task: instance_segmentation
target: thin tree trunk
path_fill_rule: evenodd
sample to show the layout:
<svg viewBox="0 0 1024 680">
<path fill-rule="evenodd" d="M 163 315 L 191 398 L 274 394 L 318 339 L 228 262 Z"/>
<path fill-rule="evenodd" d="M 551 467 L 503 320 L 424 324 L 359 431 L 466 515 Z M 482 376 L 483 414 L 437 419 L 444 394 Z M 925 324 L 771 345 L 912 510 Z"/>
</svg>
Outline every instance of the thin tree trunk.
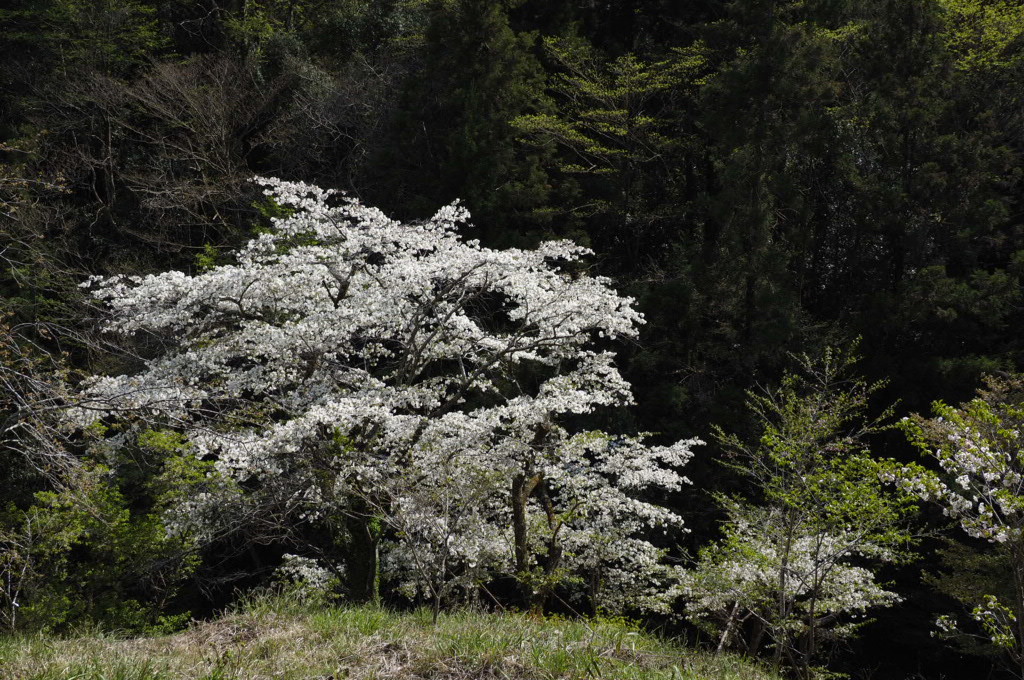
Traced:
<svg viewBox="0 0 1024 680">
<path fill-rule="evenodd" d="M 1011 657 L 1018 667 L 1018 677 L 1024 679 L 1024 546 L 1018 541 L 1012 552 L 1015 592 L 1016 600 L 1014 610 L 1016 618 L 1016 646 Z"/>
<path fill-rule="evenodd" d="M 789 599 L 787 594 L 788 580 L 789 558 L 791 553 L 795 530 L 791 525 L 793 523 L 787 522 L 788 528 L 782 552 L 777 583 L 778 591 L 777 599 L 776 628 L 780 630 L 780 634 L 775 636 L 776 647 L 773 656 L 773 665 L 777 671 L 781 666 L 783 653 L 790 647 L 789 640 L 789 634 L 786 628 L 785 623 L 789 615 Z"/>
<path fill-rule="evenodd" d="M 731 635 L 732 629 L 734 625 L 739 608 L 739 603 L 738 601 L 734 603 L 723 631 L 716 648 L 716 655 L 721 653 L 724 649 Z"/>
<path fill-rule="evenodd" d="M 350 597 L 357 602 L 375 602 L 379 600 L 379 536 L 373 526 L 371 517 L 367 515 L 349 518 L 348 524 L 350 542 L 349 546 L 350 552 L 347 562 L 348 572 L 348 588 Z"/>
</svg>

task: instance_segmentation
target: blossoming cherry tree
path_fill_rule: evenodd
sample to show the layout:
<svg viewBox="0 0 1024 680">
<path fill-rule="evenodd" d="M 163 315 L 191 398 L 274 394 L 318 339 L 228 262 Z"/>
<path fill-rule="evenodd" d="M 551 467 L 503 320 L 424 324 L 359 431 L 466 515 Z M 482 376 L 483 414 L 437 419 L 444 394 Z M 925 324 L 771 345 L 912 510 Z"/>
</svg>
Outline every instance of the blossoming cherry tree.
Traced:
<svg viewBox="0 0 1024 680">
<path fill-rule="evenodd" d="M 597 409 L 631 403 L 630 387 L 616 369 L 609 339 L 636 337 L 642 316 L 602 278 L 588 275 L 582 259 L 590 252 L 568 241 L 544 242 L 534 249 L 491 250 L 458 235 L 470 215 L 457 203 L 444 207 L 430 221 L 402 224 L 352 199 L 307 184 L 260 179 L 283 216 L 233 255 L 233 261 L 193 275 L 174 271 L 151 276 L 98 278 L 88 283 L 110 313 L 104 328 L 125 339 L 144 335 L 161 348 L 133 374 L 96 377 L 83 388 L 80 418 L 155 421 L 186 434 L 193 456 L 215 463 L 219 481 L 175 508 L 182 530 L 201 535 L 226 517 L 332 527 L 345 549 L 321 552 L 343 563 L 353 596 L 371 596 L 381 565 L 404 589 L 440 600 L 502 575 L 514 575 L 535 607 L 556 584 L 587 583 L 592 601 L 617 609 L 627 603 L 660 606 L 660 581 L 672 577 L 648 535 L 653 528 L 682 531 L 680 516 L 639 497 L 680 488 L 693 440 L 650 447 L 637 438 L 571 429 L 568 423 Z"/>
</svg>

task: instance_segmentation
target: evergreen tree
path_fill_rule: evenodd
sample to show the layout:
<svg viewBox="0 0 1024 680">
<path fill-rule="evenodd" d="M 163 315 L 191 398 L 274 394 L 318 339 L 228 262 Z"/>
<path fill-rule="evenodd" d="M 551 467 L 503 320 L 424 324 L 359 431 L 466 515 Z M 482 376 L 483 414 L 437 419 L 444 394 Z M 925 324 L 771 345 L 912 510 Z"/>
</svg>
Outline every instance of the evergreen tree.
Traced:
<svg viewBox="0 0 1024 680">
<path fill-rule="evenodd" d="M 433 3 L 421 53 L 422 67 L 412 71 L 390 136 L 380 149 L 374 174 L 380 186 L 370 182 L 369 195 L 402 215 L 422 213 L 439 200 L 463 199 L 489 231 L 480 235 L 488 242 L 509 244 L 524 241 L 522 231 L 534 231 L 547 226 L 543 211 L 551 188 L 534 152 L 518 147 L 510 120 L 519 115 L 541 111 L 547 107 L 540 65 L 533 53 L 534 34 L 516 34 L 509 25 L 507 3 L 478 0 Z"/>
</svg>

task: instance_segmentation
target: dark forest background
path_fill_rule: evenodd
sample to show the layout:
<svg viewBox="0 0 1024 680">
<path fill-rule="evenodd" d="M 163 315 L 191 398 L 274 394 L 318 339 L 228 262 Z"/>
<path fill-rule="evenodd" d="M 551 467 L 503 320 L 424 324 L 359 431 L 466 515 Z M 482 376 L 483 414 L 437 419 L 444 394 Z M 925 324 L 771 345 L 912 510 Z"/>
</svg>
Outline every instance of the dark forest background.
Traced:
<svg viewBox="0 0 1024 680">
<path fill-rule="evenodd" d="M 897 415 L 928 411 L 933 399 L 954 403 L 970 398 L 985 373 L 1013 373 L 1024 366 L 1024 192 L 1024 8 L 1010 0 L 391 0 L 7 0 L 0 11 L 0 283 L 4 327 L 65 358 L 68 372 L 109 370 L 111 361 L 60 331 L 84 326 L 89 316 L 78 284 L 91 274 L 195 271 L 248 238 L 268 212 L 250 178 L 258 173 L 339 188 L 399 219 L 425 218 L 456 197 L 470 207 L 476 225 L 467 235 L 491 246 L 529 246 L 544 238 L 568 237 L 594 248 L 593 268 L 634 298 L 648 321 L 639 344 L 622 348 L 622 365 L 639 402 L 617 423 L 672 439 L 709 435 L 712 423 L 736 433 L 751 429 L 744 391 L 776 382 L 790 365 L 789 355 L 859 341 L 860 369 L 868 380 L 887 380 L 878 409 L 898 400 Z M 983 677 L 988 662 L 952 650 L 930 636 L 935 616 L 956 606 L 920 580 L 921 570 L 935 570 L 937 542 L 924 541 L 920 561 L 890 574 L 906 602 L 880 615 L 836 665 L 860 678 Z M 723 491 L 734 483 L 711 444 L 687 470 L 697 490 L 678 501 L 689 522 L 691 549 L 715 535 L 718 512 L 706 491 Z M 235 554 L 202 588 L 187 587 L 169 609 L 209 612 L 272 557 L 254 552 Z M 47 483 L 24 469 L 14 451 L 0 450 L 0 508 L 24 513 Z M 918 456 L 898 434 L 875 441 L 875 454 L 909 460 Z M 84 551 L 71 568 L 98 592 L 116 587 L 96 574 Z M 124 545 L 141 546 L 146 539 L 138 528 L 125 529 Z"/>
</svg>

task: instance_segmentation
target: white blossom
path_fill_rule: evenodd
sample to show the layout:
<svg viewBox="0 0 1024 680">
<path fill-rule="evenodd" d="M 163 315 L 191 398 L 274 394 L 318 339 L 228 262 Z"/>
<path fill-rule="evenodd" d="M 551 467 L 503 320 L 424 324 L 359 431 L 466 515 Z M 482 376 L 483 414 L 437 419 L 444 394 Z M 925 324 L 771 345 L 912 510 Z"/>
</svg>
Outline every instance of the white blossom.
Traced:
<svg viewBox="0 0 1024 680">
<path fill-rule="evenodd" d="M 526 474 L 543 480 L 527 503 L 531 560 L 541 560 L 553 539 L 562 547 L 561 570 L 602 573 L 609 597 L 620 605 L 664 576 L 660 553 L 643 537 L 654 528 L 681 530 L 682 518 L 637 496 L 678 489 L 687 481 L 678 472 L 697 440 L 650 448 L 638 439 L 568 431 L 559 424 L 566 418 L 633 400 L 604 338 L 634 338 L 644 318 L 605 279 L 581 274 L 580 260 L 591 252 L 568 241 L 545 242 L 535 249 L 491 250 L 458 234 L 470 215 L 458 202 L 444 207 L 429 221 L 402 224 L 359 202 L 304 183 L 258 179 L 274 202 L 289 212 L 234 254 L 233 262 L 193 275 L 175 271 L 143 277 L 92 278 L 85 284 L 110 312 L 105 330 L 124 337 L 155 335 L 167 349 L 134 374 L 96 377 L 84 385 L 75 421 L 137 416 L 170 423 L 188 436 L 194 456 L 213 461 L 219 474 L 234 482 L 235 503 L 244 488 L 255 488 L 298 517 L 310 520 L 343 514 L 356 498 L 374 505 L 392 527 L 383 565 L 414 592 L 425 587 L 424 556 L 428 556 L 435 577 L 460 582 L 514 571 L 510 479 Z M 197 512 L 217 500 L 190 499 Z"/>
</svg>

